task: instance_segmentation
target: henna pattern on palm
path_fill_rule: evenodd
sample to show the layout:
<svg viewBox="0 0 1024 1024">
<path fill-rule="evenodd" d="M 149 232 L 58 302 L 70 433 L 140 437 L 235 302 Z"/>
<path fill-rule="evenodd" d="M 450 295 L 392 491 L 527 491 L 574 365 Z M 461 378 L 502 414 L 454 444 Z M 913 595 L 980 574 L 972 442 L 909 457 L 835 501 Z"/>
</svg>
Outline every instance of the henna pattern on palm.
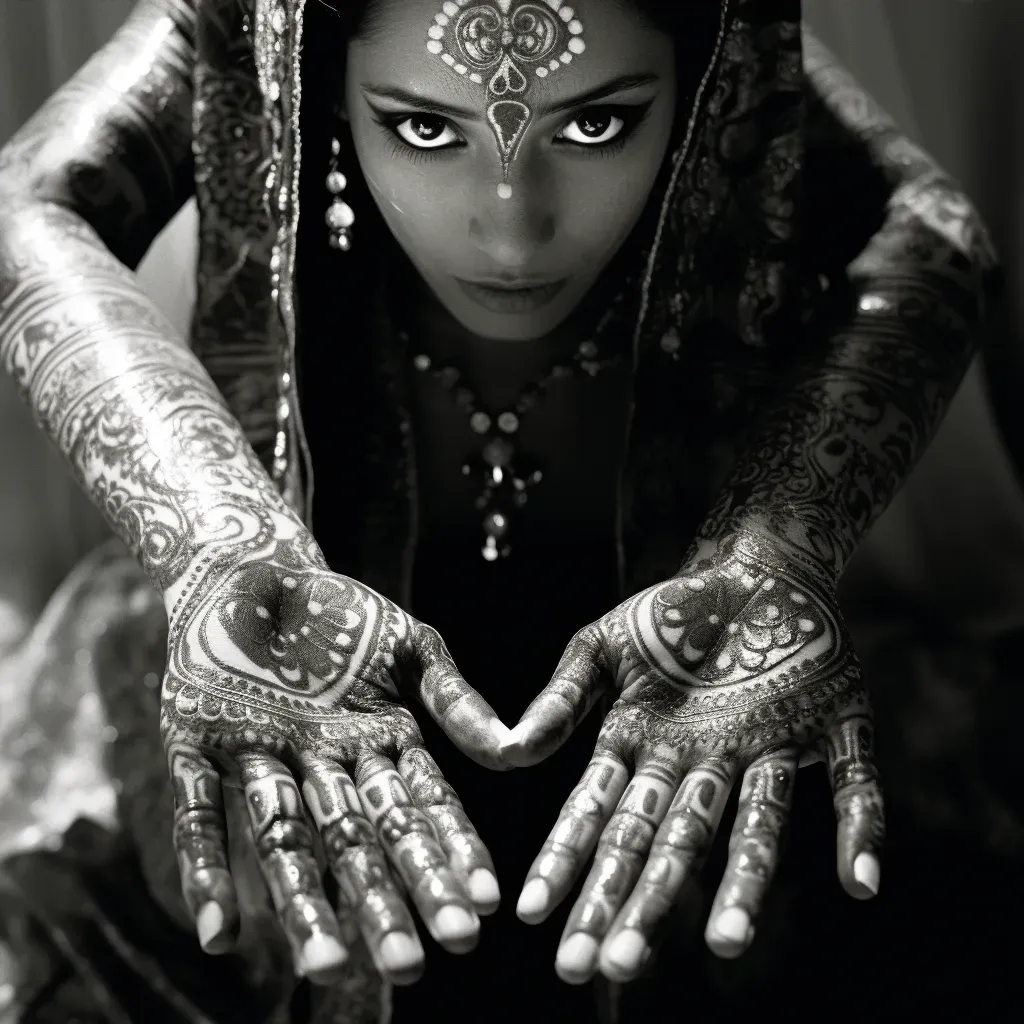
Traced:
<svg viewBox="0 0 1024 1024">
<path fill-rule="evenodd" d="M 397 875 L 435 939 L 457 953 L 475 946 L 481 913 L 493 911 L 499 898 L 490 857 L 457 798 L 422 745 L 420 731 L 400 696 L 413 691 L 452 739 L 471 757 L 498 767 L 498 742 L 507 732 L 484 701 L 462 679 L 437 633 L 363 585 L 329 571 L 308 534 L 283 541 L 275 534 L 273 517 L 267 513 L 238 558 L 238 547 L 205 555 L 180 588 L 170 611 L 169 655 L 162 696 L 161 726 L 175 791 L 176 843 L 186 897 L 207 950 L 226 949 L 239 920 L 227 858 L 220 780 L 245 789 L 259 862 L 299 970 L 317 980 L 330 978 L 360 931 L 380 971 L 398 983 L 416 979 L 424 960 L 410 912 L 394 881 Z M 304 808 L 308 807 L 327 863 L 339 882 L 341 922 L 327 901 L 317 867 L 315 840 Z"/>
<path fill-rule="evenodd" d="M 872 713 L 856 656 L 838 611 L 829 576 L 781 559 L 777 548 L 758 535 L 742 533 L 721 544 L 705 544 L 678 576 L 640 593 L 575 636 L 547 688 L 531 704 L 504 749 L 511 763 L 532 764 L 556 750 L 600 697 L 612 691 L 617 697 L 603 724 L 595 754 L 528 875 L 517 912 L 528 922 L 543 920 L 565 897 L 593 852 L 595 861 L 566 925 L 556 964 L 564 980 L 582 983 L 600 969 L 613 980 L 629 980 L 642 969 L 684 884 L 700 869 L 715 836 L 729 792 L 742 774 L 739 811 L 731 839 L 729 863 L 712 910 L 706 941 L 721 956 L 738 956 L 752 940 L 754 923 L 776 866 L 799 763 L 824 757 L 830 768 L 838 817 L 838 871 L 850 894 L 864 899 L 877 889 L 877 855 L 885 831 L 882 800 L 872 759 Z"/>
<path fill-rule="evenodd" d="M 415 723 L 397 695 L 400 685 L 415 692 L 463 751 L 494 764 L 504 727 L 462 679 L 436 633 L 354 581 L 332 575 L 301 520 L 278 492 L 206 370 L 180 343 L 128 271 L 184 199 L 190 185 L 194 7 L 192 0 L 143 0 L 125 27 L 2 151 L 0 167 L 0 358 L 84 487 L 162 595 L 171 622 L 161 718 L 175 801 L 175 844 L 186 898 L 203 945 L 213 953 L 229 948 L 239 918 L 229 860 L 221 778 L 244 788 L 255 848 L 299 972 L 318 980 L 331 978 L 360 934 L 382 974 L 394 981 L 411 981 L 422 968 L 423 952 L 395 877 L 400 879 L 437 941 L 457 952 L 475 944 L 480 914 L 494 909 L 499 896 L 490 858 L 455 795 L 423 748 Z M 338 878 L 342 913 L 336 916 L 321 883 L 318 853 Z M 112 98 L 110 83 L 130 64 L 124 94 Z"/>
</svg>

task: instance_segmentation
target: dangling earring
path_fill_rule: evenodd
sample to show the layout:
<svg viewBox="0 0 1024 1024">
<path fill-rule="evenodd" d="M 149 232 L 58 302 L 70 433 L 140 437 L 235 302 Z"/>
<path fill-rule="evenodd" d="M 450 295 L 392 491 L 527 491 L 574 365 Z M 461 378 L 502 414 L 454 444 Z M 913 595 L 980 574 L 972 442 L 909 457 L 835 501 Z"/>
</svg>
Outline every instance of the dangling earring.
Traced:
<svg viewBox="0 0 1024 1024">
<path fill-rule="evenodd" d="M 341 193 L 347 188 L 347 178 L 338 168 L 337 161 L 341 149 L 340 142 L 335 137 L 332 141 L 332 155 L 329 172 L 326 181 L 327 189 L 334 197 L 326 215 L 326 222 L 330 230 L 329 240 L 332 247 L 346 252 L 350 250 L 352 242 L 350 230 L 355 220 L 353 211 L 349 205 L 341 199 Z"/>
</svg>

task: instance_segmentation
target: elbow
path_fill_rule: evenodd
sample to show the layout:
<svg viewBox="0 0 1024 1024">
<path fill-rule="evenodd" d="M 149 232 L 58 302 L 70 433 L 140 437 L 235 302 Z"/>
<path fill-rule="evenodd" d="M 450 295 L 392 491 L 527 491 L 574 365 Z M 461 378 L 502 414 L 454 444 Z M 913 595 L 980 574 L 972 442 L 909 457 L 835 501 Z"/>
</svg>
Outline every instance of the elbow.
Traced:
<svg viewBox="0 0 1024 1024">
<path fill-rule="evenodd" d="M 988 313 L 1001 297 L 1004 289 L 1003 269 L 989 230 L 978 209 L 957 183 L 943 173 L 933 173 L 908 182 L 894 193 L 890 206 L 917 241 L 916 251 L 931 252 L 931 264 L 947 279 L 957 282 L 972 312 L 971 319 L 979 322 L 987 318 Z"/>
</svg>

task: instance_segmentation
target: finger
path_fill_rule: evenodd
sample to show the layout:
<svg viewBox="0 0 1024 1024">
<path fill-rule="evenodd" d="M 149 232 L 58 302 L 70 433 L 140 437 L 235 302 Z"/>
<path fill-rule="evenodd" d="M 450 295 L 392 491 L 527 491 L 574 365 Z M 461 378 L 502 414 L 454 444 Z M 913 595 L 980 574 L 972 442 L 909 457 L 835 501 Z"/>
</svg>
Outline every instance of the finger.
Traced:
<svg viewBox="0 0 1024 1024">
<path fill-rule="evenodd" d="M 576 634 L 566 649 L 550 682 L 529 706 L 519 722 L 502 745 L 501 754 L 507 763 L 517 766 L 529 766 L 540 762 L 562 746 L 597 701 L 608 678 L 601 639 L 596 630 L 588 627 Z"/>
<path fill-rule="evenodd" d="M 319 983 L 332 980 L 347 958 L 337 918 L 324 893 L 313 849 L 313 837 L 294 778 L 276 758 L 261 754 L 247 753 L 238 756 L 240 781 L 244 789 L 256 852 L 276 910 L 291 948 L 297 973 Z"/>
<path fill-rule="evenodd" d="M 736 820 L 730 839 L 728 861 L 724 878 L 715 898 L 705 935 L 709 947 L 719 956 L 731 958 L 741 955 L 753 939 L 755 920 L 777 866 L 781 841 L 791 806 L 800 751 L 789 749 L 764 755 L 747 769 L 743 780 Z"/>
<path fill-rule="evenodd" d="M 479 920 L 465 886 L 450 865 L 429 817 L 413 801 L 401 777 L 389 760 L 374 756 L 363 761 L 357 769 L 356 782 L 362 806 L 375 830 L 378 841 L 393 863 L 435 941 L 451 952 L 462 953 L 475 948 L 479 935 Z"/>
<path fill-rule="evenodd" d="M 837 868 L 840 881 L 846 891 L 855 898 L 866 899 L 877 895 L 880 879 L 880 852 L 885 833 L 884 803 L 877 771 L 873 762 L 873 725 L 868 715 L 856 715 L 841 721 L 829 731 L 827 738 L 828 765 L 838 822 L 837 833 Z"/>
<path fill-rule="evenodd" d="M 451 866 L 466 885 L 477 913 L 487 915 L 495 913 L 500 901 L 500 893 L 491 856 L 468 816 L 454 789 L 445 779 L 433 758 L 423 748 L 415 748 L 403 754 L 397 766 L 413 800 L 430 818 Z"/>
<path fill-rule="evenodd" d="M 219 775 L 211 762 L 193 748 L 171 743 L 167 753 L 174 803 L 174 846 L 182 882 L 183 895 L 189 911 L 195 921 L 199 942 L 206 952 L 217 955 L 233 948 L 239 926 L 237 895 L 228 866 L 227 830 Z"/>
<path fill-rule="evenodd" d="M 592 867 L 582 891 L 569 916 L 556 957 L 556 971 L 565 982 L 581 984 L 591 979 L 597 968 L 600 946 L 617 915 L 639 879 L 657 831 L 667 812 L 681 780 L 683 769 L 681 757 L 670 754 L 638 761 L 636 772 L 600 838 Z"/>
<path fill-rule="evenodd" d="M 612 981 L 626 982 L 636 977 L 649 960 L 686 884 L 695 876 L 708 856 L 736 777 L 736 766 L 726 763 L 706 763 L 695 767 L 687 775 L 675 796 L 655 837 L 641 876 L 613 925 L 600 950 L 600 971 Z"/>
<path fill-rule="evenodd" d="M 373 827 L 364 812 L 354 783 L 340 765 L 306 756 L 303 760 L 303 795 L 319 830 L 327 862 L 338 883 L 344 907 L 354 915 L 361 933 L 380 973 L 395 984 L 411 984 L 422 975 L 425 957 L 412 916 L 394 881 L 386 855 L 379 844 Z"/>
<path fill-rule="evenodd" d="M 517 905 L 517 915 L 526 923 L 535 924 L 544 920 L 570 890 L 583 865 L 595 847 L 599 836 L 625 791 L 629 773 L 623 761 L 609 750 L 599 750 L 591 761 L 580 782 L 564 804 L 558 819 L 529 871 Z"/>
<path fill-rule="evenodd" d="M 420 625 L 415 649 L 420 670 L 419 697 L 423 705 L 449 738 L 468 756 L 481 765 L 497 770 L 505 770 L 511 766 L 502 758 L 500 751 L 509 734 L 509 730 L 486 701 L 463 678 L 438 633 L 434 629 Z"/>
</svg>

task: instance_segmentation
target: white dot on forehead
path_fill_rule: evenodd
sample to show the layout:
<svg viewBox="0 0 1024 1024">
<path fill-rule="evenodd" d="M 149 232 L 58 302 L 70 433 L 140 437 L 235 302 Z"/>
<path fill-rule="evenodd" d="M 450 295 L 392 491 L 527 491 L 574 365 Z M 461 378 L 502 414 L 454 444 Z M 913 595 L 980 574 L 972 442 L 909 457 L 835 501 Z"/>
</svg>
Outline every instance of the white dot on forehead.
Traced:
<svg viewBox="0 0 1024 1024">
<path fill-rule="evenodd" d="M 568 25 L 568 31 L 574 35 L 580 35 L 583 31 L 583 24 L 578 20 L 573 20 Z"/>
<path fill-rule="evenodd" d="M 586 48 L 585 42 L 577 36 L 575 36 L 568 41 L 568 49 L 575 54 L 582 54 Z"/>
<path fill-rule="evenodd" d="M 442 54 L 442 59 L 447 65 L 452 66 L 455 64 L 455 58 L 451 54 L 446 52 Z"/>
<path fill-rule="evenodd" d="M 558 12 L 563 21 L 569 22 L 568 21 L 572 20 L 575 12 L 570 6 L 564 6 Z"/>
<path fill-rule="evenodd" d="M 444 30 L 441 26 L 435 25 L 431 25 L 428 31 L 429 37 L 433 39 L 443 39 L 444 35 Z"/>
<path fill-rule="evenodd" d="M 536 69 L 536 73 L 537 77 L 543 78 L 548 75 L 548 69 L 544 67 L 540 67 Z"/>
<path fill-rule="evenodd" d="M 432 39 L 427 42 L 427 50 L 433 54 L 440 54 L 443 49 L 443 44 L 437 40 Z"/>
<path fill-rule="evenodd" d="M 500 198 L 505 199 L 510 199 L 512 195 L 512 187 L 506 183 L 500 183 L 497 187 L 497 193 Z"/>
<path fill-rule="evenodd" d="M 444 27 L 448 25 L 450 19 L 446 14 L 442 13 L 438 13 L 435 17 L 435 22 L 440 26 Z"/>
<path fill-rule="evenodd" d="M 442 10 L 447 16 L 452 17 L 458 13 L 459 9 L 458 5 L 450 0 L 449 0 L 443 4 Z"/>
</svg>

